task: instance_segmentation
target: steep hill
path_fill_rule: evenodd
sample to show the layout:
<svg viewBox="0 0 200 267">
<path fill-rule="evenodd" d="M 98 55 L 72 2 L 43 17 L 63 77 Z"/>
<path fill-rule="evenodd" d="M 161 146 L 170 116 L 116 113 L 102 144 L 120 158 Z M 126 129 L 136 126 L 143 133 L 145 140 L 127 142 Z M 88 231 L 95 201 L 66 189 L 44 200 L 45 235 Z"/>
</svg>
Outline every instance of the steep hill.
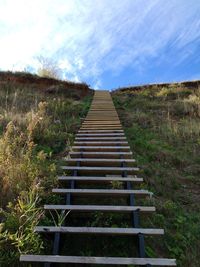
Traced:
<svg viewBox="0 0 200 267">
<path fill-rule="evenodd" d="M 93 91 L 85 84 L 79 84 L 40 77 L 25 73 L 0 72 L 0 266 L 19 266 L 19 253 L 43 253 L 45 247 L 50 250 L 50 244 L 53 240 L 43 239 L 37 234 L 33 234 L 33 230 L 39 221 L 46 225 L 50 225 L 55 219 L 51 214 L 45 215 L 41 209 L 44 203 L 60 204 L 60 198 L 50 194 L 52 188 L 57 186 L 57 180 L 58 166 L 62 157 L 67 154 L 74 139 L 74 135 L 80 126 L 82 119 L 87 113 L 91 102 Z M 147 257 L 166 257 L 177 258 L 178 266 L 185 267 L 190 266 L 199 267 L 200 233 L 200 195 L 200 81 L 191 82 L 168 84 L 160 84 L 122 88 L 112 92 L 113 99 L 134 155 L 143 172 L 141 176 L 145 178 L 145 183 L 141 185 L 154 193 L 154 197 L 147 204 L 155 205 L 157 209 L 156 214 L 146 221 L 143 226 L 150 226 L 165 229 L 164 243 L 162 238 L 148 239 L 146 249 Z M 120 216 L 105 216 L 101 214 L 95 214 L 90 221 L 91 226 L 117 224 L 127 226 Z M 101 244 L 97 242 L 91 247 L 87 246 L 92 240 L 88 238 L 84 244 L 84 248 L 88 255 L 106 251 L 109 244 L 109 239 L 103 239 Z M 116 247 L 113 251 L 113 255 L 123 256 L 119 246 L 132 250 L 133 246 L 132 240 L 123 239 L 115 242 Z M 80 254 L 83 247 L 81 241 L 77 244 L 73 238 L 70 242 L 66 242 L 65 246 L 69 252 L 80 248 Z M 117 188 L 123 186 L 120 184 L 113 184 L 109 187 Z M 58 220 L 64 220 L 58 215 Z M 75 218 L 73 224 L 79 220 Z"/>
</svg>

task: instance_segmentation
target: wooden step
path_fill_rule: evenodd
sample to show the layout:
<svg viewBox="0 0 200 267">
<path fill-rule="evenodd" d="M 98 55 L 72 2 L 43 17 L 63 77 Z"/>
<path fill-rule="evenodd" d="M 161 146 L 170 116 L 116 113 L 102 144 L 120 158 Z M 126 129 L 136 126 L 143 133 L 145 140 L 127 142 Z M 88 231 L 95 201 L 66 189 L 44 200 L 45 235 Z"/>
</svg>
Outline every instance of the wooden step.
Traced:
<svg viewBox="0 0 200 267">
<path fill-rule="evenodd" d="M 128 146 L 74 146 L 73 145 L 72 150 L 77 151 L 103 151 L 107 152 L 112 151 L 130 151 L 130 147 Z"/>
<path fill-rule="evenodd" d="M 72 181 L 70 180 L 79 181 L 88 181 L 95 182 L 109 182 L 113 181 L 128 182 L 126 181 L 139 183 L 143 182 L 143 178 L 133 177 L 112 177 L 114 176 L 108 177 L 102 177 L 80 176 L 58 176 L 58 180 L 61 181 Z"/>
<path fill-rule="evenodd" d="M 104 132 L 108 130 L 113 131 L 119 130 L 123 131 L 123 130 L 122 126 L 115 126 L 117 127 L 113 126 L 109 126 L 107 127 L 101 126 L 103 127 L 99 126 L 96 127 L 94 126 L 95 127 L 91 126 L 92 127 L 88 126 L 86 127 L 82 127 L 81 126 L 80 131 L 89 131 L 91 132 L 102 131 Z"/>
<path fill-rule="evenodd" d="M 102 121 L 85 121 L 81 124 L 84 125 L 121 125 L 120 121 L 118 120 L 104 121 L 100 120 Z"/>
<path fill-rule="evenodd" d="M 122 130 L 122 126 L 83 126 L 79 129 L 82 130 Z"/>
<path fill-rule="evenodd" d="M 84 166 L 84 167 L 88 166 L 87 167 L 122 167 L 120 166 L 124 163 L 126 167 L 132 166 L 135 162 L 135 160 L 133 159 L 115 159 L 107 158 L 109 159 L 103 158 L 69 158 L 71 159 L 64 158 L 63 160 L 67 162 L 67 165 L 71 166 L 75 166 L 79 161 L 80 167 Z"/>
<path fill-rule="evenodd" d="M 101 121 L 103 120 L 99 121 L 84 121 L 82 124 L 82 126 L 103 126 L 101 125 L 105 126 L 103 125 L 108 126 L 121 126 L 121 125 L 120 121 L 112 119 L 112 121 Z"/>
<path fill-rule="evenodd" d="M 75 166 L 76 167 L 78 163 L 79 165 L 79 167 L 97 167 L 101 168 L 106 167 L 113 167 L 113 168 L 117 167 L 122 167 L 122 163 L 124 167 L 130 167 L 135 166 L 135 161 L 130 159 L 129 160 L 131 161 L 129 161 L 118 159 L 120 161 L 115 161 L 116 159 L 112 159 L 108 160 L 101 158 L 84 158 L 84 157 L 79 160 L 78 158 L 63 159 L 67 164 L 67 166 L 71 166 L 71 167 Z M 111 170 L 110 168 L 109 172 L 118 172 L 118 170 Z M 98 169 L 97 171 L 106 171 L 103 169 Z M 95 169 L 89 169 L 89 171 L 96 171 Z M 81 169 L 79 170 L 85 171 L 85 169 Z"/>
<path fill-rule="evenodd" d="M 112 120 L 113 121 L 118 120 L 120 121 L 118 116 L 117 115 L 113 115 L 106 118 L 104 117 L 106 116 L 96 115 L 88 115 L 84 120 L 84 122 L 88 121 L 88 122 L 103 121 L 108 121 Z"/>
<path fill-rule="evenodd" d="M 96 167 L 90 166 L 62 166 L 60 167 L 64 170 L 70 170 L 72 171 L 77 170 L 79 172 L 84 172 L 82 173 L 89 172 L 98 173 L 102 173 L 102 172 L 106 174 L 111 173 L 121 173 L 126 171 L 127 172 L 135 172 L 139 171 L 139 168 L 135 167 L 106 167 L 98 166 L 100 167 L 94 166 Z"/>
<path fill-rule="evenodd" d="M 45 233 L 46 232 L 53 233 L 57 232 L 64 233 L 68 233 L 85 234 L 89 234 L 118 235 L 136 235 L 140 233 L 142 234 L 149 235 L 163 235 L 165 230 L 161 229 L 141 228 L 118 228 L 98 227 L 69 227 L 43 226 L 38 226 L 36 227 L 35 228 L 35 232 Z"/>
<path fill-rule="evenodd" d="M 72 189 L 60 188 L 51 189 L 53 193 L 61 194 L 65 194 L 70 193 L 76 195 L 102 195 L 102 193 L 105 197 L 105 195 L 118 196 L 126 196 L 132 194 L 139 197 L 143 197 L 151 195 L 152 193 L 147 190 L 141 190 L 143 189 L 137 190 L 133 190 L 115 189 Z"/>
<path fill-rule="evenodd" d="M 116 140 L 118 141 L 122 140 L 126 140 L 126 137 L 114 136 L 115 137 L 111 136 L 113 137 L 99 137 L 101 136 L 93 137 L 95 136 L 91 137 L 80 137 L 78 136 L 74 139 L 77 141 L 94 141 L 98 140 L 96 141 L 100 140 L 98 141 L 105 140 L 107 141 L 112 140 L 110 141 L 114 140 L 112 141 Z"/>
<path fill-rule="evenodd" d="M 106 128 L 104 129 L 112 128 L 117 129 L 115 128 L 120 129 L 122 129 L 122 125 L 120 124 L 82 124 L 82 127 L 79 129 L 87 129 L 85 128 L 89 129 L 93 128 L 91 129 L 102 129 Z"/>
<path fill-rule="evenodd" d="M 110 138 L 115 137 L 124 137 L 124 133 L 102 133 L 98 134 L 92 133 L 94 134 L 90 134 L 84 133 L 86 134 L 77 134 L 76 137 L 112 137 Z"/>
<path fill-rule="evenodd" d="M 106 121 L 106 120 L 110 120 L 114 117 L 119 120 L 119 117 L 117 113 L 115 112 L 117 111 L 110 111 L 109 113 L 109 117 L 105 112 L 99 111 L 94 111 L 96 112 L 89 111 L 86 117 L 84 118 L 87 119 L 91 117 L 94 117 L 97 121 L 99 117 L 103 120 Z"/>
<path fill-rule="evenodd" d="M 118 130 L 117 129 L 111 130 L 106 129 L 104 130 L 79 130 L 78 133 L 124 133 L 124 131 L 122 129 Z"/>
<path fill-rule="evenodd" d="M 70 152 L 69 154 L 71 158 L 77 157 L 81 157 L 85 158 L 83 157 L 94 158 L 115 158 L 113 159 L 120 158 L 131 158 L 132 156 L 132 152 L 95 152 L 97 151 L 90 152 L 86 151 L 88 152 Z"/>
<path fill-rule="evenodd" d="M 106 115 L 110 116 L 108 115 L 115 113 L 113 114 L 117 114 L 116 110 L 112 107 L 106 107 L 106 105 L 103 109 L 100 107 L 96 107 L 98 106 L 94 107 L 92 105 L 89 111 L 90 114 L 102 113 L 102 114 Z"/>
<path fill-rule="evenodd" d="M 90 141 L 82 142 L 84 141 L 78 142 L 80 141 L 76 141 L 75 140 L 74 145 L 79 146 L 84 146 L 91 145 L 96 146 L 101 145 L 105 146 L 103 145 L 110 145 L 108 146 L 115 145 L 128 145 L 128 142 L 126 141 L 113 141 L 115 142 L 109 141 Z"/>
<path fill-rule="evenodd" d="M 44 205 L 44 209 L 47 210 L 68 210 L 82 212 L 94 212 L 98 211 L 103 212 L 114 212 L 129 213 L 134 211 L 138 211 L 142 213 L 151 213 L 156 211 L 155 207 L 151 206 L 121 206 L 103 205 Z"/>
<path fill-rule="evenodd" d="M 68 162 L 78 162 L 76 161 L 81 162 L 103 162 L 101 163 L 106 162 L 113 163 L 117 162 L 122 163 L 134 163 L 136 162 L 135 159 L 115 159 L 99 158 L 101 159 L 95 158 L 76 158 L 68 159 L 64 158 L 63 160 L 64 160 Z"/>
<path fill-rule="evenodd" d="M 107 113 L 106 115 L 105 112 L 98 111 L 94 112 L 89 112 L 86 118 L 86 119 L 91 118 L 95 118 L 96 121 L 99 117 L 100 118 L 103 120 L 109 120 L 113 118 L 119 119 L 119 117 L 117 113 L 115 112 L 108 112 L 110 113 L 108 117 Z"/>
<path fill-rule="evenodd" d="M 103 126 L 108 127 L 122 127 L 122 125 L 120 123 L 116 122 L 109 123 L 101 122 L 102 123 L 92 122 L 93 123 L 89 122 L 84 122 L 86 123 L 82 123 L 82 127 L 96 127 L 94 128 L 99 127 L 105 127 Z"/>
<path fill-rule="evenodd" d="M 96 129 L 100 128 L 104 128 L 106 129 L 111 128 L 115 128 L 113 129 L 117 128 L 121 129 L 122 127 L 122 125 L 118 123 L 119 124 L 102 124 L 104 123 L 97 125 L 92 125 L 94 124 L 88 125 L 89 124 L 85 125 L 83 123 L 80 129 L 87 128 L 98 128 Z"/>
<path fill-rule="evenodd" d="M 115 265 L 129 265 L 131 264 L 143 266 L 148 265 L 146 264 L 157 266 L 176 266 L 176 262 L 175 259 L 170 259 L 148 258 L 133 258 L 111 257 L 98 257 L 76 256 L 63 256 L 55 255 L 57 256 L 47 255 L 21 255 L 20 257 L 20 261 L 27 262 L 42 262 L 61 263 L 65 263 L 94 264 Z"/>
</svg>

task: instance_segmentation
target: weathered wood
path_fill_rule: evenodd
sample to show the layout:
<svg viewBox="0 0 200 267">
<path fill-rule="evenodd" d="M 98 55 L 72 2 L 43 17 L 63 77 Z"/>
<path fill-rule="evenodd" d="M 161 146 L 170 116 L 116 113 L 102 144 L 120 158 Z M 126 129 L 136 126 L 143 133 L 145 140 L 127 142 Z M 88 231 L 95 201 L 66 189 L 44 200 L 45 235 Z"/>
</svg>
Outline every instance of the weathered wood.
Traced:
<svg viewBox="0 0 200 267">
<path fill-rule="evenodd" d="M 98 116 L 94 116 L 96 117 L 96 120 L 91 120 L 87 118 L 84 120 L 83 124 L 114 124 L 112 123 L 117 124 L 121 124 L 121 123 L 119 119 L 120 118 L 116 118 L 114 119 L 115 118 L 110 119 L 110 117 L 106 119 L 104 118 L 103 120 L 103 117 L 100 121 Z"/>
<path fill-rule="evenodd" d="M 51 192 L 59 194 L 64 194 L 69 193 L 79 195 L 102 195 L 121 196 L 125 195 L 124 196 L 132 194 L 139 197 L 143 197 L 151 195 L 152 193 L 147 190 L 139 189 L 141 190 L 132 190 L 114 189 L 72 189 L 60 188 L 56 188 L 51 190 L 53 191 Z"/>
<path fill-rule="evenodd" d="M 44 209 L 47 210 L 68 210 L 82 212 L 92 212 L 96 211 L 107 212 L 114 212 L 129 213 L 133 211 L 138 211 L 144 213 L 148 213 L 155 212 L 155 207 L 149 206 L 121 206 L 103 205 L 44 205 Z"/>
<path fill-rule="evenodd" d="M 104 130 L 79 130 L 78 133 L 92 133 L 90 132 L 97 133 L 123 133 L 123 130 L 119 129 L 121 130 L 113 129 L 115 130 L 110 130 L 106 129 Z"/>
<path fill-rule="evenodd" d="M 20 261 L 29 262 L 42 262 L 63 263 L 70 263 L 91 264 L 96 264 L 117 265 L 128 265 L 133 264 L 142 266 L 149 264 L 149 265 L 160 266 L 176 266 L 176 262 L 175 259 L 170 259 L 148 258 L 137 258 L 107 257 L 98 257 L 76 256 L 62 256 L 42 255 L 21 255 L 20 257 Z"/>
<path fill-rule="evenodd" d="M 89 151 L 81 152 L 83 151 L 79 151 L 75 152 L 70 152 L 69 154 L 71 158 L 77 157 L 79 156 L 80 158 L 80 156 L 84 158 L 84 157 L 91 158 L 119 158 L 121 157 L 126 158 L 128 158 L 126 159 L 131 158 L 132 154 L 132 152 L 101 152 L 97 151 L 99 152 L 94 151 L 90 152 Z"/>
<path fill-rule="evenodd" d="M 123 163 L 121 162 L 130 163 L 135 163 L 135 159 L 113 159 L 99 158 L 101 159 L 97 158 L 79 158 L 65 159 L 66 158 L 62 159 L 68 162 L 78 162 L 76 161 L 81 162 L 97 162 L 104 163 L 102 162 L 116 163 Z"/>
<path fill-rule="evenodd" d="M 110 235 L 108 234 L 115 235 L 136 235 L 140 233 L 147 235 L 162 235 L 164 234 L 164 230 L 162 229 L 134 228 L 118 228 L 98 227 L 64 227 L 46 226 L 39 226 L 35 227 L 35 232 L 49 232 L 53 233 L 57 232 L 66 233 L 88 234 L 105 234 Z"/>
<path fill-rule="evenodd" d="M 115 145 L 128 145 L 128 142 L 126 141 L 112 141 L 114 142 L 108 141 L 90 141 L 82 142 L 84 141 L 78 142 L 80 141 L 76 141 L 75 140 L 74 145 L 86 146 L 84 145 L 94 145 L 92 146 L 96 145 L 94 146 L 99 145 L 110 145 L 108 146 Z"/>
<path fill-rule="evenodd" d="M 122 126 L 83 126 L 79 129 L 82 130 L 118 130 L 122 129 Z"/>
<path fill-rule="evenodd" d="M 110 140 L 114 140 L 112 141 L 116 140 L 118 141 L 122 140 L 126 140 L 126 138 L 124 137 L 101 137 L 97 136 L 99 137 L 76 137 L 75 140 L 78 141 L 88 141 L 88 140 L 90 141 L 107 140 L 105 141 Z"/>
<path fill-rule="evenodd" d="M 120 125 L 121 127 L 121 124 L 119 120 L 114 120 L 110 121 L 91 121 L 93 122 L 89 121 L 85 121 L 81 124 L 85 126 L 87 125 L 91 126 L 92 125 L 110 125 L 108 126 L 113 125 Z"/>
<path fill-rule="evenodd" d="M 62 166 L 60 167 L 64 170 L 78 170 L 80 172 L 86 172 L 84 171 L 91 172 L 107 172 L 107 174 L 111 172 L 112 173 L 121 173 L 122 171 L 131 172 L 135 172 L 139 171 L 139 168 L 135 167 L 98 167 L 82 166 Z"/>
<path fill-rule="evenodd" d="M 94 151 L 103 151 L 107 152 L 112 151 L 130 151 L 130 147 L 128 146 L 74 146 L 72 147 L 73 151 L 81 150 L 82 151 L 89 151 L 87 150 Z"/>
<path fill-rule="evenodd" d="M 106 133 L 94 134 L 96 133 L 92 134 L 86 134 L 88 133 L 84 134 L 78 134 L 75 136 L 80 137 L 90 137 L 90 136 L 95 137 L 99 137 L 103 136 L 101 137 L 105 136 L 106 138 L 106 136 L 111 137 L 109 136 L 113 137 L 120 136 L 125 136 L 124 133 Z"/>
<path fill-rule="evenodd" d="M 108 167 L 112 166 L 113 167 L 121 167 L 122 163 L 126 164 L 127 167 L 132 166 L 135 164 L 135 160 L 133 159 L 128 159 L 104 158 L 88 158 L 84 157 L 81 155 L 83 157 L 79 158 L 62 158 L 64 159 L 62 160 L 67 162 L 67 165 L 72 166 L 77 165 L 78 161 L 81 168 L 81 166 L 88 167 Z"/>
<path fill-rule="evenodd" d="M 70 180 L 79 181 L 86 181 L 104 182 L 119 181 L 124 182 L 131 181 L 129 182 L 134 182 L 138 183 L 143 182 L 143 178 L 139 178 L 121 177 L 100 177 L 94 176 L 96 177 L 86 176 L 58 176 L 58 180 L 61 181 L 72 181 Z"/>
</svg>

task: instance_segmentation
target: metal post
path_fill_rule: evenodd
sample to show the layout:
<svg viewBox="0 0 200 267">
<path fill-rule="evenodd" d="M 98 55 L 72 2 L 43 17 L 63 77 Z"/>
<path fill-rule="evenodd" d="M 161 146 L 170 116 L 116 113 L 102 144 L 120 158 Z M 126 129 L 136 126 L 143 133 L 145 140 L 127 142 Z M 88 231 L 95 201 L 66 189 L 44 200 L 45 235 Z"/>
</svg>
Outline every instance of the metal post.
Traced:
<svg viewBox="0 0 200 267">
<path fill-rule="evenodd" d="M 138 251 L 140 259 L 145 257 L 145 250 L 144 235 L 140 233 L 137 235 L 138 239 Z M 134 228 L 139 228 L 139 210 L 137 210 L 132 212 L 132 224 Z M 134 206 L 135 204 L 134 194 L 130 194 L 129 202 L 130 206 Z M 132 182 L 128 181 L 126 183 L 127 190 L 131 190 L 132 188 L 131 183 Z M 127 171 L 122 171 L 122 177 L 127 177 Z M 126 166 L 125 162 L 122 162 L 121 165 L 122 168 Z M 146 267 L 151 267 L 151 265 L 147 264 Z"/>
<path fill-rule="evenodd" d="M 53 252 L 53 255 L 57 255 L 59 254 L 60 246 L 60 242 L 61 234 L 58 232 L 54 234 Z M 65 200 L 66 204 L 66 205 L 70 205 L 72 202 L 71 194 L 69 192 L 66 196 Z M 75 182 L 76 181 L 72 180 L 70 182 L 70 189 L 74 189 L 75 187 Z M 44 267 L 50 267 L 51 265 L 51 263 L 44 263 Z M 78 171 L 75 169 L 73 172 L 73 176 L 77 176 Z M 80 167 L 80 162 L 78 161 L 76 166 Z M 64 214 L 65 210 L 62 210 L 62 214 Z M 65 221 L 64 220 L 63 226 L 65 225 Z"/>
</svg>

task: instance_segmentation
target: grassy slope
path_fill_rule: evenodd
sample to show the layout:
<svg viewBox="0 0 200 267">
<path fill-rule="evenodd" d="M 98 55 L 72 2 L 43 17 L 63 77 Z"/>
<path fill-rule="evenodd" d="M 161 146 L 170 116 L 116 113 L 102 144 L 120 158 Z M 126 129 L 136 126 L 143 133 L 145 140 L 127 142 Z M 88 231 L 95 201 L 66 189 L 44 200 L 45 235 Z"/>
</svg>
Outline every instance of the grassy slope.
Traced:
<svg viewBox="0 0 200 267">
<path fill-rule="evenodd" d="M 50 93 L 38 89 L 36 85 L 28 84 L 25 85 L 11 82 L 4 82 L 0 87 L 0 191 L 0 266 L 18 266 L 18 261 L 19 253 L 38 253 L 43 250 L 43 242 L 38 235 L 33 235 L 33 228 L 41 218 L 45 219 L 44 215 L 38 207 L 47 202 L 55 203 L 58 200 L 53 197 L 51 193 L 51 189 L 56 183 L 56 179 L 58 159 L 66 153 L 72 142 L 75 134 L 81 123 L 81 119 L 85 116 L 90 105 L 91 96 L 86 96 L 82 100 L 78 90 L 74 92 L 55 90 Z"/>
<path fill-rule="evenodd" d="M 40 253 L 47 246 L 46 251 L 50 250 L 51 240 L 41 240 L 39 236 L 32 234 L 34 226 L 39 223 L 53 225 L 51 216 L 46 217 L 38 207 L 44 203 L 56 203 L 61 201 L 50 193 L 52 186 L 56 185 L 57 162 L 66 153 L 81 122 L 80 118 L 84 116 L 88 110 L 91 98 L 87 97 L 80 100 L 78 93 L 74 93 L 56 90 L 50 93 L 38 90 L 30 85 L 25 87 L 21 83 L 14 87 L 12 83 L 4 83 L 0 90 L 0 118 L 1 122 L 0 135 L 0 196 L 0 207 L 4 209 L 0 213 L 0 266 L 18 266 L 18 260 L 19 252 L 26 253 Z M 146 186 L 155 193 L 154 201 L 158 212 L 145 224 L 160 227 L 165 227 L 166 233 L 164 238 L 147 238 L 147 255 L 152 256 L 169 256 L 178 258 L 179 266 L 198 266 L 198 253 L 200 245 L 198 239 L 200 218 L 198 205 L 199 201 L 199 169 L 200 124 L 199 91 L 190 89 L 173 87 L 167 88 L 159 88 L 155 87 L 138 91 L 128 90 L 114 94 L 114 99 L 136 158 L 143 170 L 143 175 L 146 179 Z M 109 238 L 103 239 L 93 243 L 91 238 L 81 238 L 77 244 L 77 237 L 65 243 L 67 253 L 85 255 L 104 255 L 112 253 L 113 256 L 132 256 L 127 253 L 134 252 L 132 239 L 116 239 L 113 248 Z M 105 215 L 96 213 L 86 225 L 91 226 L 119 226 L 128 227 L 129 218 L 125 218 L 115 215 Z M 67 223 L 74 225 L 84 223 L 74 217 L 74 221 L 69 218 Z M 112 189 L 122 185 L 110 185 Z"/>
<path fill-rule="evenodd" d="M 142 174 L 145 178 L 147 188 L 154 192 L 154 197 L 151 201 L 157 206 L 157 212 L 146 224 L 165 228 L 165 237 L 160 239 L 154 238 L 147 243 L 147 254 L 150 256 L 165 256 L 176 257 L 178 261 L 178 266 L 191 266 L 195 267 L 199 266 L 199 259 L 200 243 L 199 239 L 200 231 L 200 208 L 199 204 L 200 198 L 200 182 L 199 178 L 200 172 L 200 88 L 188 88 L 186 86 L 178 85 L 156 86 L 148 87 L 137 90 L 127 89 L 123 91 L 119 90 L 113 93 L 114 101 L 124 127 L 135 158 L 143 171 Z"/>
</svg>

